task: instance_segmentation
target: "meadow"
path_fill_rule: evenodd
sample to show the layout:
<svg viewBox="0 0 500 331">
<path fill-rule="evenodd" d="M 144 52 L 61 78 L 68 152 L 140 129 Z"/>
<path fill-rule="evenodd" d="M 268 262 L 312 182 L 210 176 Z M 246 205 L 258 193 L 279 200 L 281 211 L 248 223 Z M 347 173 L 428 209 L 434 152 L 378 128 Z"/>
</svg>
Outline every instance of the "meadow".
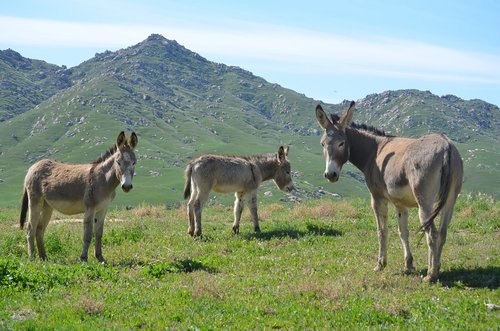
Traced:
<svg viewBox="0 0 500 331">
<path fill-rule="evenodd" d="M 119 209 L 109 211 L 104 227 L 103 252 L 108 264 L 100 264 L 90 255 L 88 264 L 79 262 L 83 226 L 80 221 L 56 213 L 46 231 L 47 262 L 28 260 L 25 233 L 18 227 L 18 209 L 0 208 L 0 329 L 12 330 L 195 329 L 308 329 L 497 330 L 500 323 L 500 311 L 488 309 L 487 304 L 500 305 L 500 203 L 483 196 L 460 196 L 444 248 L 440 280 L 432 285 L 421 281 L 427 267 L 427 246 L 424 238 L 419 246 L 417 211 L 410 212 L 411 245 L 417 270 L 415 274 L 403 275 L 403 255 L 395 218 L 391 216 L 389 233 L 388 266 L 383 272 L 374 273 L 378 247 L 374 217 L 366 199 L 348 199 L 312 200 L 297 204 L 279 203 L 259 203 L 262 233 L 254 233 L 247 208 L 244 212 L 239 236 L 231 233 L 232 205 L 215 203 L 204 209 L 203 238 L 195 240 L 188 235 L 185 207 L 167 209 L 163 206 L 140 205 L 131 210 Z"/>
</svg>

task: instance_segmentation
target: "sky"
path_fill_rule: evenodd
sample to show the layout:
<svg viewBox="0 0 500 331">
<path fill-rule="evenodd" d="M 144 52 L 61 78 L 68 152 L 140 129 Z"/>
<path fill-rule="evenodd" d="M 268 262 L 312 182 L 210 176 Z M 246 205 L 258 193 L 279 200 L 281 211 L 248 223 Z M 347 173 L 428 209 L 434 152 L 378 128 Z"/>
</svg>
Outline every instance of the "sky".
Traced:
<svg viewBox="0 0 500 331">
<path fill-rule="evenodd" d="M 99 0 L 17 0 L 3 2 L 0 6 L 0 50 L 12 49 L 29 58 L 43 60 L 49 63 L 73 67 L 101 52 L 108 50 L 113 51 L 135 45 L 155 33 L 177 42 L 211 61 L 241 67 L 269 81 L 327 103 L 338 103 L 344 100 L 358 100 L 369 94 L 390 90 L 409 89 L 428 90 L 440 96 L 450 94 L 466 99 L 480 99 L 500 106 L 500 0 L 443 1 L 435 0 L 381 1 L 321 1 L 263 0 L 239 1 Z"/>
</svg>

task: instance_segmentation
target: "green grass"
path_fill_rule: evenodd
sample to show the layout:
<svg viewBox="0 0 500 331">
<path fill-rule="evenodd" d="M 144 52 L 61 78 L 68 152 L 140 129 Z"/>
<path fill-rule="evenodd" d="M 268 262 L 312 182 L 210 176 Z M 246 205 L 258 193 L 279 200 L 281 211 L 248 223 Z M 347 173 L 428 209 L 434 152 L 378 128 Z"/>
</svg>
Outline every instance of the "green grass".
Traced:
<svg viewBox="0 0 500 331">
<path fill-rule="evenodd" d="M 444 250 L 440 280 L 435 284 L 422 283 L 421 278 L 426 272 L 427 244 L 416 246 L 418 222 L 415 209 L 410 213 L 411 242 L 417 270 L 416 274 L 404 276 L 402 251 L 395 219 L 391 219 L 387 269 L 378 273 L 373 272 L 377 254 L 375 222 L 367 200 L 318 200 L 296 205 L 260 203 L 261 234 L 254 233 L 245 209 L 240 235 L 231 234 L 232 206 L 216 204 L 204 209 L 203 239 L 194 240 L 188 236 L 185 210 L 141 205 L 131 210 L 111 210 L 105 226 L 103 252 L 109 263 L 103 266 L 91 258 L 88 264 L 78 262 L 81 246 L 82 224 L 56 214 L 54 218 L 63 220 L 49 224 L 46 235 L 48 262 L 28 260 L 24 232 L 17 228 L 18 210 L 0 209 L 0 329 L 164 329 L 405 329 L 497 329 L 500 313 L 485 308 L 487 303 L 500 304 L 499 282 L 500 266 L 499 250 L 500 204 L 481 196 L 459 198 Z"/>
</svg>

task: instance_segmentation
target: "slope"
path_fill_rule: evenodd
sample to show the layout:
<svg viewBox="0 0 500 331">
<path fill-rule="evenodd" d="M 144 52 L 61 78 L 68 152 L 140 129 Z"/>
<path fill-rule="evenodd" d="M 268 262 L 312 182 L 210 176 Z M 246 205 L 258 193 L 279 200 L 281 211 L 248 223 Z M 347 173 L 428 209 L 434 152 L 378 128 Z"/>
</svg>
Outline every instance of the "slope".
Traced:
<svg viewBox="0 0 500 331">
<path fill-rule="evenodd" d="M 152 35 L 141 43 L 115 52 L 103 52 L 73 68 L 64 70 L 67 86 L 35 105 L 29 111 L 17 111 L 13 118 L 0 123 L 0 184 L 2 195 L 0 205 L 17 205 L 25 171 L 36 160 L 48 157 L 67 162 L 90 162 L 111 146 L 120 130 L 135 131 L 139 136 L 137 177 L 134 184 L 135 189 L 128 195 L 120 193 L 116 200 L 117 205 L 136 204 L 141 202 L 177 204 L 182 200 L 183 168 L 189 159 L 203 152 L 252 154 L 275 151 L 281 145 L 291 145 L 290 157 L 299 197 L 316 197 L 333 192 L 346 196 L 368 196 L 358 171 L 347 165 L 343 179 L 334 185 L 326 183 L 321 175 L 324 165 L 319 144 L 319 132 L 313 110 L 318 101 L 264 80 L 243 69 L 212 62 L 178 44 L 159 35 Z M 371 95 L 359 101 L 356 122 L 374 125 L 397 134 L 412 136 L 429 131 L 444 132 L 463 143 L 458 144 L 464 158 L 474 155 L 466 170 L 465 190 L 486 192 L 493 195 L 499 194 L 491 182 L 500 178 L 497 161 L 499 152 L 494 143 L 498 138 L 499 108 L 478 100 L 466 101 L 448 96 L 440 98 L 427 92 L 402 90 L 385 92 L 379 95 Z M 264 199 L 276 200 L 285 197 L 285 193 L 278 193 L 269 182 L 260 192 L 270 190 L 275 194 Z M 325 110 L 340 112 L 346 105 L 326 105 Z M 214 199 L 231 200 L 228 196 L 221 197 L 214 195 Z M 470 108 L 479 109 L 470 114 L 465 111 Z M 456 121 L 447 127 L 450 118 Z"/>
<path fill-rule="evenodd" d="M 70 86 L 71 84 L 66 68 L 50 64 L 43 61 L 24 58 L 18 53 L 10 49 L 0 51 L 0 122 L 4 121 L 28 110 L 34 107 L 59 91 Z"/>
</svg>

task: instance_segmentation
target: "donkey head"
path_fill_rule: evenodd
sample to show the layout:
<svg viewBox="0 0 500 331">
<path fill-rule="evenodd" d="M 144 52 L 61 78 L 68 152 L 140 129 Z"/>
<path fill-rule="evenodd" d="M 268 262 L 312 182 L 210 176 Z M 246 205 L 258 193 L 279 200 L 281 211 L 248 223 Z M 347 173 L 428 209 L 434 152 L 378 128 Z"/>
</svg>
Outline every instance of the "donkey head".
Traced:
<svg viewBox="0 0 500 331">
<path fill-rule="evenodd" d="M 348 109 L 339 119 L 334 117 L 330 120 L 319 104 L 316 108 L 316 117 L 319 124 L 325 131 L 321 139 L 321 144 L 323 147 L 323 154 L 326 161 L 326 168 L 323 176 L 331 182 L 336 182 L 339 178 L 342 167 L 349 159 L 349 142 L 346 135 L 346 129 L 351 124 L 354 111 L 354 101 L 352 101 Z"/>
<path fill-rule="evenodd" d="M 291 166 L 289 161 L 287 157 L 289 149 L 289 147 L 280 146 L 278 152 L 277 157 L 278 163 L 278 167 L 274 175 L 273 179 L 276 184 L 281 190 L 289 192 L 294 189 L 294 187 L 291 176 Z"/>
<path fill-rule="evenodd" d="M 129 192 L 133 188 L 132 181 L 134 175 L 134 171 L 136 162 L 136 158 L 134 150 L 137 145 L 138 141 L 137 135 L 133 132 L 127 140 L 124 132 L 122 131 L 118 136 L 116 141 L 117 151 L 115 155 L 115 164 L 114 162 L 115 172 L 117 177 L 120 182 L 121 187 L 124 192 Z"/>
</svg>

